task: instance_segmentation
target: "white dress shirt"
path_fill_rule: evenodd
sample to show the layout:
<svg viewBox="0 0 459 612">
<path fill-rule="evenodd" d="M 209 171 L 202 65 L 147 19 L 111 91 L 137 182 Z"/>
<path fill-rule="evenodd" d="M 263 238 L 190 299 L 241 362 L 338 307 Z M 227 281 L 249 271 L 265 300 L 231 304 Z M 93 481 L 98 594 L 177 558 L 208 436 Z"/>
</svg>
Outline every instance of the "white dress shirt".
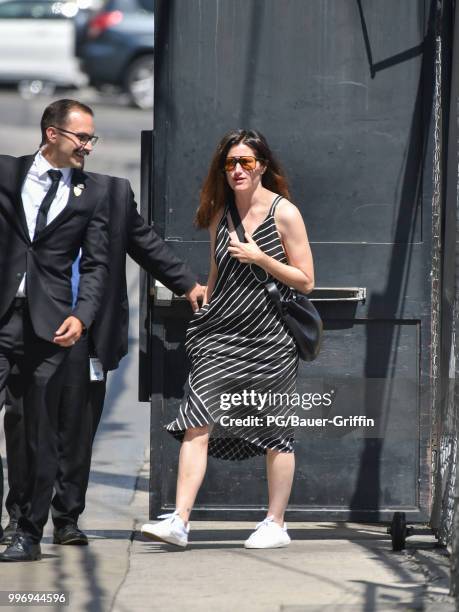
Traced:
<svg viewBox="0 0 459 612">
<path fill-rule="evenodd" d="M 21 193 L 25 216 L 29 233 L 30 239 L 33 240 L 38 212 L 41 204 L 52 183 L 50 176 L 46 173 L 51 169 L 55 169 L 40 152 L 38 152 L 26 177 Z M 47 225 L 60 214 L 67 204 L 70 192 L 72 168 L 58 168 L 62 173 L 55 198 L 51 204 L 47 217 Z M 24 274 L 15 297 L 25 297 L 26 291 L 26 283 Z"/>
</svg>

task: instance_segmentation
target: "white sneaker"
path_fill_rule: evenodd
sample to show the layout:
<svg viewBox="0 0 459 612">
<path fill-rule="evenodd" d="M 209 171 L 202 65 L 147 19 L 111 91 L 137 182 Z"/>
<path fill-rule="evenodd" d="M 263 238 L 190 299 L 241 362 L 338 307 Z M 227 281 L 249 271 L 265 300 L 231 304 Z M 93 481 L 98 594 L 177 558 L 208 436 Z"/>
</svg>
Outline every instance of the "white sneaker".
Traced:
<svg viewBox="0 0 459 612">
<path fill-rule="evenodd" d="M 186 526 L 183 520 L 179 515 L 177 510 L 172 513 L 163 514 L 156 517 L 165 519 L 155 524 L 146 523 L 141 528 L 141 534 L 152 540 L 164 542 L 176 545 L 182 547 L 186 547 L 188 542 L 188 534 L 190 529 L 190 525 Z"/>
<path fill-rule="evenodd" d="M 273 521 L 273 516 L 266 517 L 262 522 L 257 524 L 255 530 L 248 539 L 244 543 L 245 548 L 259 549 L 260 548 L 276 548 L 285 547 L 290 544 L 291 540 L 287 532 L 287 526 L 285 522 L 283 528 L 277 523 Z"/>
</svg>

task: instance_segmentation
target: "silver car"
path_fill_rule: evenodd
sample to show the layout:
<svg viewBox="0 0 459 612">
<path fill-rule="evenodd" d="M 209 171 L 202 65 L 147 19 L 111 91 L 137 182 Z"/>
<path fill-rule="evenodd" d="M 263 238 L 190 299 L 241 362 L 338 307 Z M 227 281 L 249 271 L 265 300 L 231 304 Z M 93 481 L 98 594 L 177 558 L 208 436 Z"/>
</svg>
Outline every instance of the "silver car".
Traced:
<svg viewBox="0 0 459 612">
<path fill-rule="evenodd" d="M 0 0 L 0 83 L 42 83 L 66 87 L 78 87 L 87 83 L 87 78 L 80 70 L 74 52 L 74 20 L 81 8 L 88 4 L 88 0 L 72 1 L 38 0 Z"/>
</svg>

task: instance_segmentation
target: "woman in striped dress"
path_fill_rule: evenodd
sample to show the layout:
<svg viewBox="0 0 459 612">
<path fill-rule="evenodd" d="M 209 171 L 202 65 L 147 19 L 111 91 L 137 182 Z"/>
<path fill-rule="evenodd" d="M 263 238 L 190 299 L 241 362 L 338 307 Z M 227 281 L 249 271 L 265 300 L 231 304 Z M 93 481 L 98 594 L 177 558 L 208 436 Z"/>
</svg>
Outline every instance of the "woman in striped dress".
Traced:
<svg viewBox="0 0 459 612">
<path fill-rule="evenodd" d="M 160 516 L 161 522 L 142 526 L 142 533 L 151 539 L 187 546 L 189 528 L 188 519 L 198 491 L 205 474 L 208 455 L 223 459 L 240 460 L 266 453 L 269 499 L 268 514 L 245 543 L 246 548 L 266 548 L 287 546 L 290 541 L 284 519 L 294 474 L 293 432 L 286 417 L 291 413 L 288 397 L 295 390 L 298 356 L 295 342 L 255 273 L 261 270 L 275 280 L 282 296 L 287 297 L 292 287 L 304 293 L 310 292 L 314 285 L 313 261 L 305 227 L 299 210 L 290 202 L 285 178 L 264 137 L 257 131 L 238 130 L 226 134 L 218 146 L 202 191 L 196 219 L 198 227 L 209 229 L 211 246 L 209 278 L 203 306 L 194 314 L 187 331 L 186 349 L 191 362 L 188 397 L 177 418 L 165 428 L 181 442 L 175 513 Z M 232 217 L 238 213 L 245 231 L 246 242 L 238 241 Z"/>
</svg>

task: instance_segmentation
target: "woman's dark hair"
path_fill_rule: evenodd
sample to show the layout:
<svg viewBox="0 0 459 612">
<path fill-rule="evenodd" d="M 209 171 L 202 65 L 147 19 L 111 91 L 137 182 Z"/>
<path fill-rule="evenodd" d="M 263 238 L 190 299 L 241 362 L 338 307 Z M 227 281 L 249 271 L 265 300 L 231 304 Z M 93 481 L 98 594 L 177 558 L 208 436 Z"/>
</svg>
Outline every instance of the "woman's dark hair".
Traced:
<svg viewBox="0 0 459 612">
<path fill-rule="evenodd" d="M 224 169 L 224 164 L 229 150 L 235 145 L 242 143 L 252 148 L 258 157 L 263 160 L 266 169 L 262 177 L 262 185 L 268 189 L 290 199 L 286 178 L 279 164 L 273 155 L 265 138 L 261 133 L 255 130 L 247 130 L 239 129 L 227 133 L 220 142 L 212 159 L 207 177 L 203 185 L 200 196 L 200 202 L 195 219 L 195 225 L 200 228 L 208 228 L 215 214 L 225 206 L 229 199 L 234 198 L 233 192 L 228 184 Z"/>
<path fill-rule="evenodd" d="M 42 140 L 40 146 L 42 146 L 47 143 L 46 129 L 51 126 L 61 127 L 65 126 L 70 112 L 76 110 L 94 116 L 92 109 L 88 106 L 75 100 L 69 99 L 60 99 L 47 106 L 44 111 L 40 123 Z"/>
</svg>

